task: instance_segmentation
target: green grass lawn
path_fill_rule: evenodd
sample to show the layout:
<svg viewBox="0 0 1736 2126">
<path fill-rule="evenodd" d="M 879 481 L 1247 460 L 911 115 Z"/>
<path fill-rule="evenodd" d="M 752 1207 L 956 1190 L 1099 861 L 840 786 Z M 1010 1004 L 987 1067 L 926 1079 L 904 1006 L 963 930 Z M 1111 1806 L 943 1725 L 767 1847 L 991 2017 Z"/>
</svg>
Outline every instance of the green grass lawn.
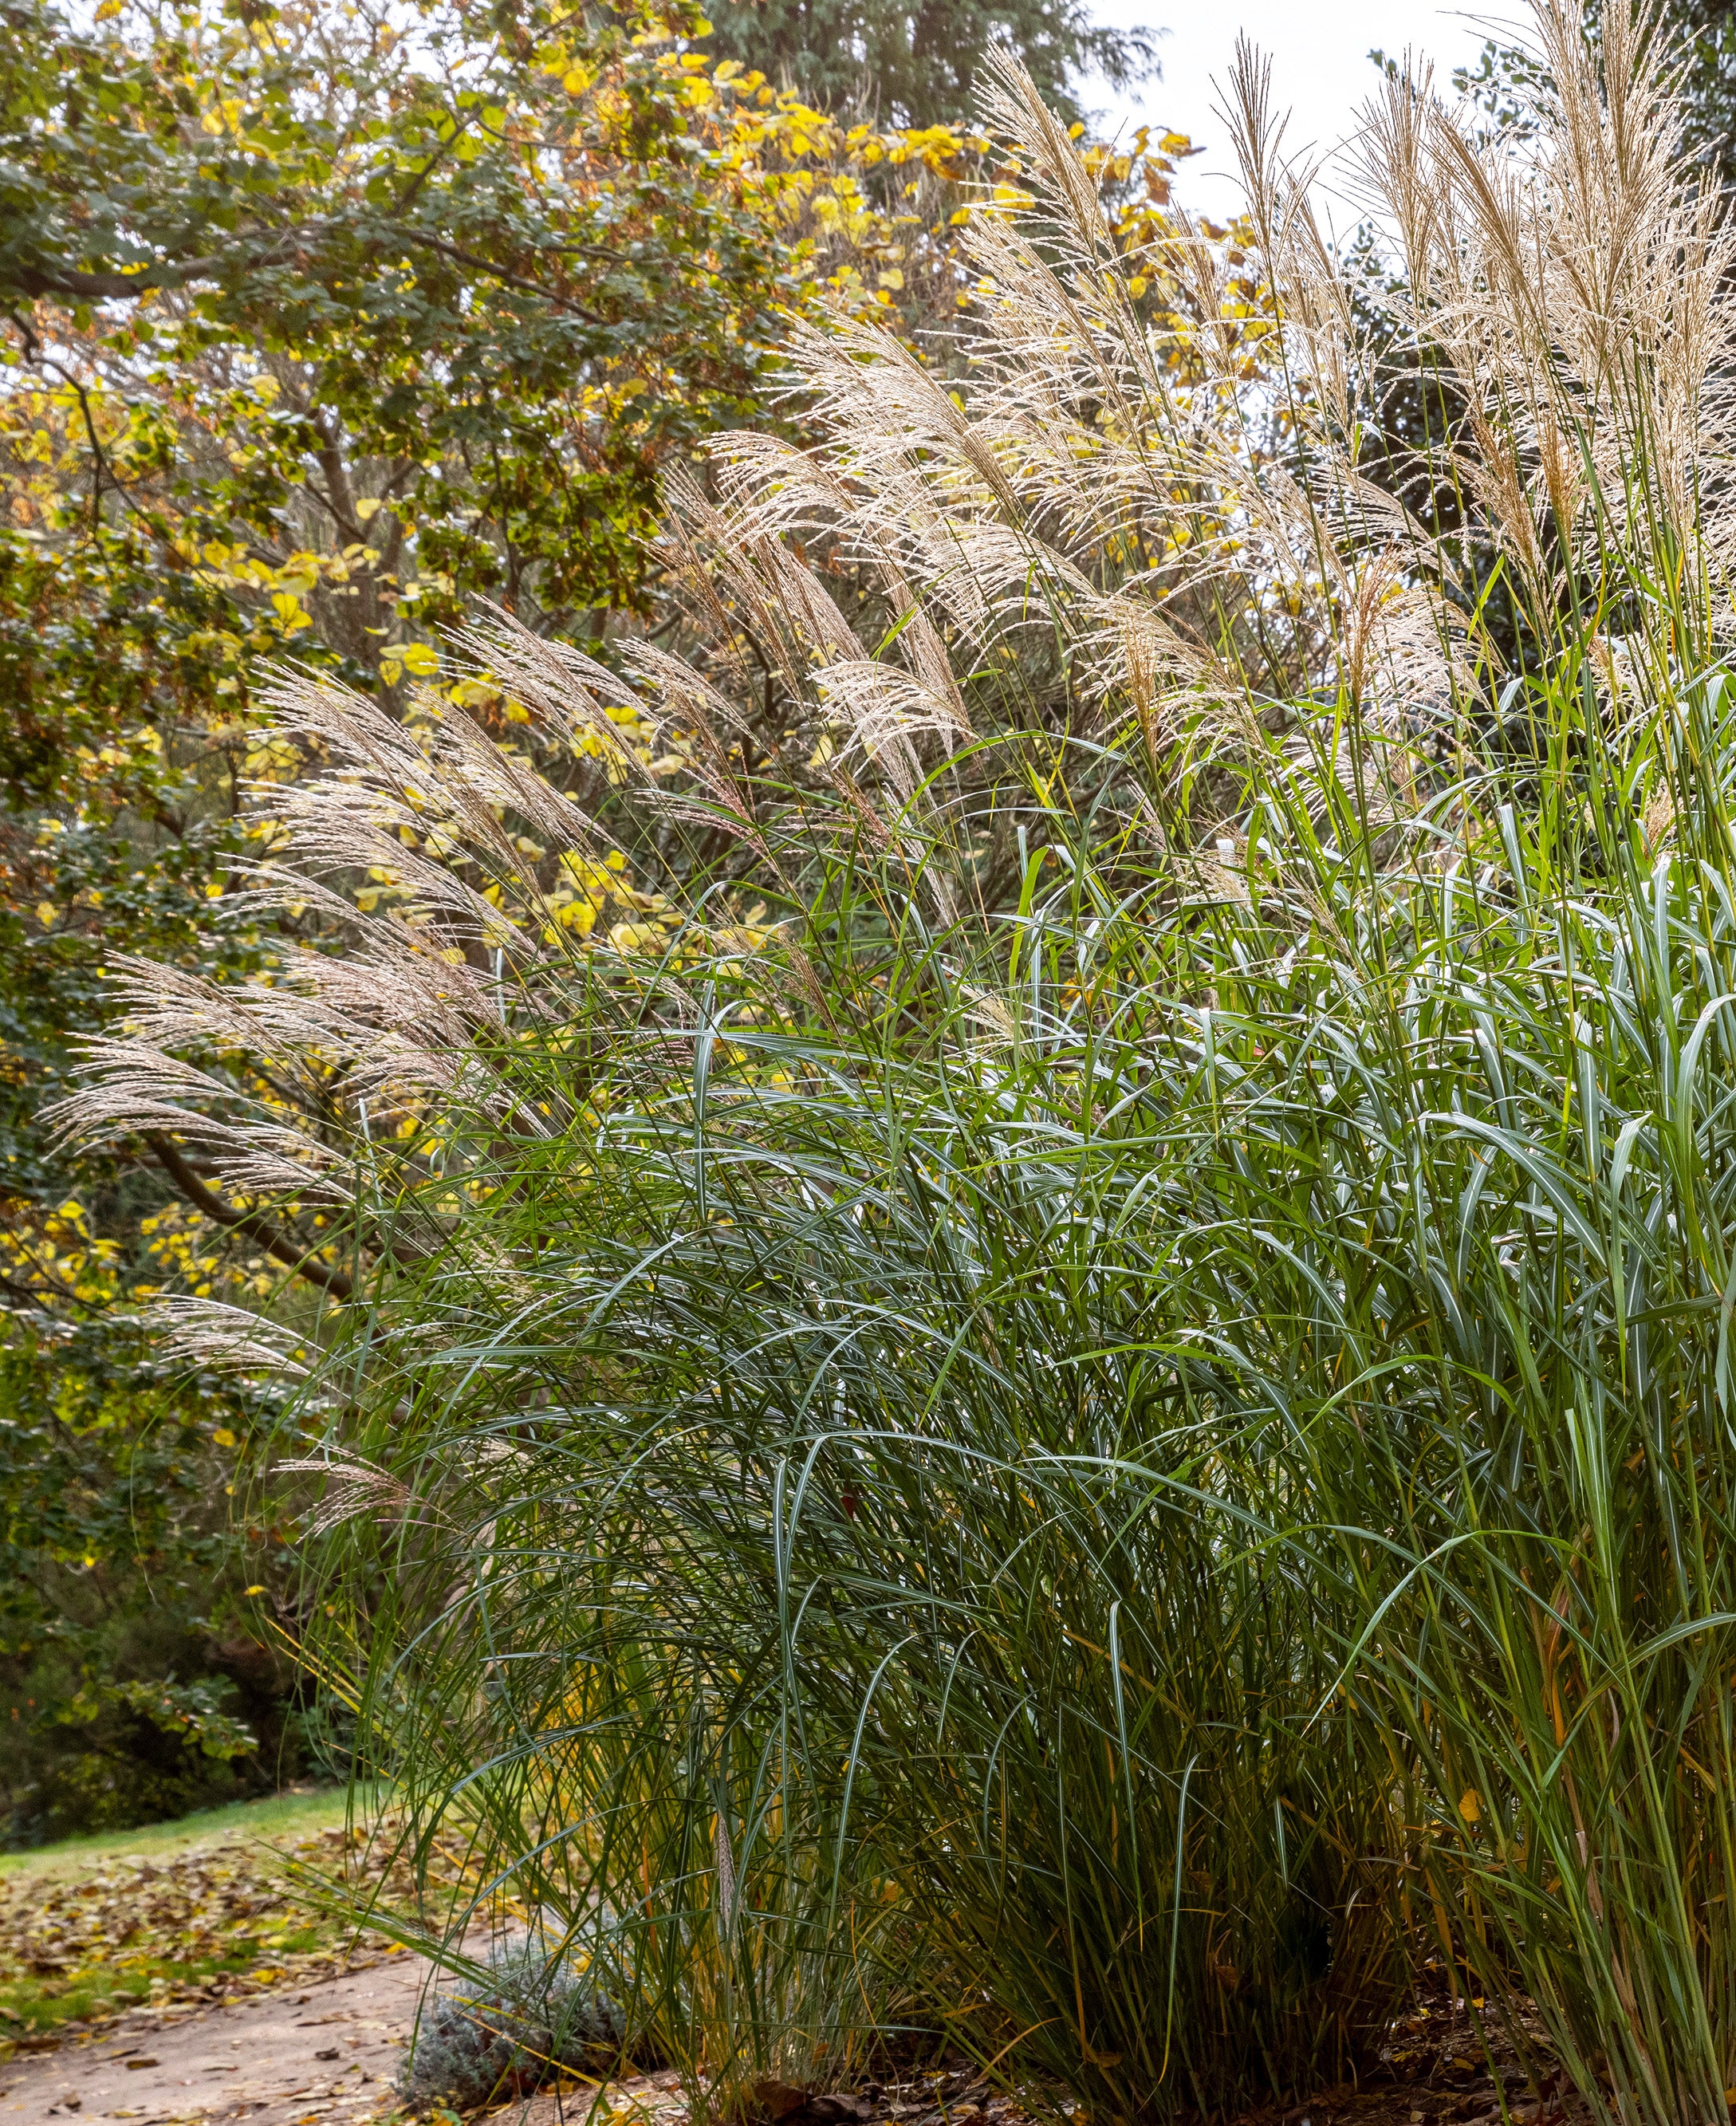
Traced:
<svg viewBox="0 0 1736 2126">
<path fill-rule="evenodd" d="M 201 1845 L 257 1840 L 272 1845 L 293 1840 L 346 1821 L 346 1790 L 330 1787 L 304 1790 L 197 1812 L 173 1821 L 121 1831 L 92 1834 L 17 1852 L 0 1852 L 0 1880 L 21 1874 L 78 1874 L 123 1856 L 155 1858 Z"/>
</svg>

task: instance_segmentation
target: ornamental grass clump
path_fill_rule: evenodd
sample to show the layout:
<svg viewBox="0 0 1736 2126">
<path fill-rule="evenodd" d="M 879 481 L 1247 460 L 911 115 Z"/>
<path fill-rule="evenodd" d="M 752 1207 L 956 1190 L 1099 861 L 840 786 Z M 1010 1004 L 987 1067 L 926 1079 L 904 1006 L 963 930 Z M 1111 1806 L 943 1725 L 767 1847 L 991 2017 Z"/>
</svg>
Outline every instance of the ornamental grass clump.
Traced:
<svg viewBox="0 0 1736 2126">
<path fill-rule="evenodd" d="M 1368 116 L 1363 172 L 1403 252 L 1400 333 L 1371 343 L 1243 53 L 1234 105 L 1249 211 L 1226 249 L 1177 213 L 1149 253 L 1123 256 L 1072 143 L 1011 66 L 993 95 L 1028 187 L 972 225 L 979 286 L 946 381 L 867 324 L 806 333 L 790 350 L 809 439 L 725 438 L 708 486 L 676 484 L 665 552 L 687 630 L 601 664 L 493 620 L 468 639 L 469 674 L 403 723 L 337 687 L 285 679 L 275 728 L 325 771 L 258 794 L 264 895 L 321 912 L 326 941 L 231 989 L 133 965 L 128 1032 L 97 1045 L 69 1128 L 167 1136 L 313 1265 L 334 1303 L 295 1360 L 328 1488 L 330 1659 L 357 1673 L 361 1745 L 425 1831 L 456 1817 L 544 1929 L 605 1969 L 626 2011 L 719 2116 L 851 2074 L 889 2043 L 951 2041 L 1108 2121 L 1234 2112 L 1362 2071 L 1421 1958 L 1436 1956 L 1540 2067 L 1522 2001 L 1593 2114 L 1646 2126 L 1723 2118 L 1736 2074 L 1730 1316 L 1736 1302 L 1736 759 L 1726 669 L 1733 258 L 1715 202 L 1682 182 L 1667 54 L 1616 4 L 1595 49 L 1549 0 L 1536 17 L 1545 95 L 1524 139 L 1485 140 L 1402 73 Z M 172 1334 L 262 1363 L 271 1325 L 180 1301 Z"/>
</svg>

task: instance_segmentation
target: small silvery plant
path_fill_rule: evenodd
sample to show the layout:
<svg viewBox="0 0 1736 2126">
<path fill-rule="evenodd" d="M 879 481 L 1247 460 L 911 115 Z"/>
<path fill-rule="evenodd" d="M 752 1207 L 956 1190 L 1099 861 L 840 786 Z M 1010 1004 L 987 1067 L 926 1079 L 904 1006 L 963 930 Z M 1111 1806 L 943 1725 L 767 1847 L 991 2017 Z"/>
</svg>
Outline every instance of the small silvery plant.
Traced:
<svg viewBox="0 0 1736 2126">
<path fill-rule="evenodd" d="M 487 1983 L 460 1987 L 436 1998 L 423 2014 L 407 2048 L 396 2088 L 407 2109 L 422 2114 L 441 2108 L 465 2113 L 493 2100 L 531 2093 L 563 2069 L 597 2070 L 624 2051 L 627 2025 L 618 2005 L 598 1981 L 530 1939 L 499 1946 L 487 1959 Z"/>
</svg>

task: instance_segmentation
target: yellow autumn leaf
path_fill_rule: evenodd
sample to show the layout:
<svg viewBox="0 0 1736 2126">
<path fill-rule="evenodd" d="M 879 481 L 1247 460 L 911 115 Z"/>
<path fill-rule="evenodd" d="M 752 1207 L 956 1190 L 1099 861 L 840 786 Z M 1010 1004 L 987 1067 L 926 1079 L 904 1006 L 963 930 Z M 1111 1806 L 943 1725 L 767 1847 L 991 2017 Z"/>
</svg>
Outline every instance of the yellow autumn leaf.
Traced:
<svg viewBox="0 0 1736 2126">
<path fill-rule="evenodd" d="M 626 953 L 655 946 L 661 943 L 658 931 L 655 925 L 625 920 L 612 926 L 608 934 L 611 943 L 619 951 Z"/>
<path fill-rule="evenodd" d="M 290 591 L 280 591 L 272 594 L 271 602 L 283 633 L 294 635 L 313 625 L 311 617 L 301 606 L 295 594 Z"/>
<path fill-rule="evenodd" d="M 1481 1812 L 1479 1798 L 1475 1791 L 1468 1789 L 1462 1796 L 1458 1805 L 1460 1815 L 1468 1823 L 1474 1823 L 1479 1820 Z"/>
</svg>

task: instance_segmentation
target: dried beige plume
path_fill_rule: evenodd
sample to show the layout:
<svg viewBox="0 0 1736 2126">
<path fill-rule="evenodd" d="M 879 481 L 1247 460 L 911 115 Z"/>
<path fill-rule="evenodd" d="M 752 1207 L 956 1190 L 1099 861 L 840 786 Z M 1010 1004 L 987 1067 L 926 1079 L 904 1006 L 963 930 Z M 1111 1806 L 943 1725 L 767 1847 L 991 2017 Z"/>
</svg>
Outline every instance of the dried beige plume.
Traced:
<svg viewBox="0 0 1736 2126">
<path fill-rule="evenodd" d="M 159 1349 L 188 1363 L 222 1371 L 266 1372 L 283 1378 L 305 1378 L 309 1373 L 303 1338 L 251 1310 L 191 1296 L 164 1296 L 141 1310 L 139 1318 L 155 1335 Z"/>
<path fill-rule="evenodd" d="M 309 1537 L 324 1534 L 352 1519 L 366 1516 L 383 1521 L 405 1520 L 415 1496 L 408 1486 L 354 1452 L 333 1452 L 317 1457 L 288 1459 L 274 1465 L 281 1472 L 321 1476 L 328 1485 L 323 1500 L 304 1515 L 304 1524 Z"/>
</svg>

